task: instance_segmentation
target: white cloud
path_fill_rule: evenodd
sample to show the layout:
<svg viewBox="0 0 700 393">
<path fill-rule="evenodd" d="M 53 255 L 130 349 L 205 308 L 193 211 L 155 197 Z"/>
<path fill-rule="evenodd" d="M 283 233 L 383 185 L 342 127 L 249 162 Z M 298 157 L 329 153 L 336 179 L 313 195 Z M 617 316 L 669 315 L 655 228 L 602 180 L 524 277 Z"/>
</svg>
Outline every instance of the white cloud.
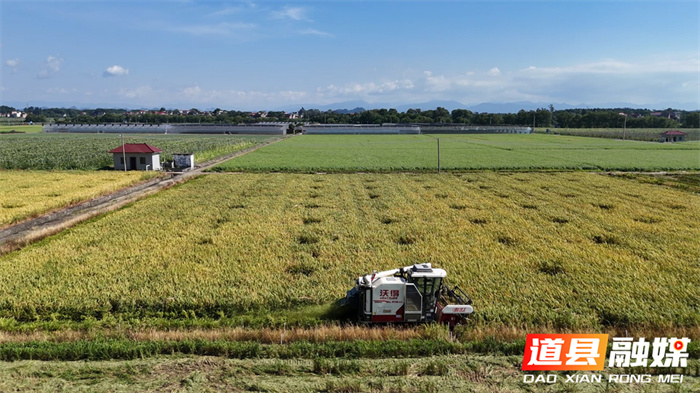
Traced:
<svg viewBox="0 0 700 393">
<path fill-rule="evenodd" d="M 469 105 L 485 102 L 515 102 L 522 101 L 595 105 L 619 102 L 635 104 L 652 104 L 664 102 L 697 102 L 698 76 L 695 68 L 697 60 L 669 59 L 638 62 L 608 60 L 562 66 L 550 65 L 516 69 L 484 68 L 451 73 L 426 70 L 421 72 L 397 70 L 395 74 L 403 76 L 388 79 L 370 77 L 347 81 L 339 79 L 330 84 L 309 87 L 304 90 L 268 90 L 262 87 L 257 90 L 236 89 L 235 85 L 224 87 L 215 84 L 208 88 L 206 81 L 176 87 L 134 86 L 100 94 L 105 97 L 120 96 L 134 105 L 198 108 L 217 107 L 244 110 L 267 110 L 284 105 L 309 103 L 324 104 L 352 100 L 397 104 L 423 102 L 433 100 L 453 100 Z M 94 100 L 101 99 L 96 94 Z"/>
<path fill-rule="evenodd" d="M 5 65 L 9 67 L 14 68 L 18 67 L 20 64 L 20 60 L 18 59 L 10 59 L 5 61 Z"/>
<path fill-rule="evenodd" d="M 270 92 L 250 90 L 246 91 L 231 89 L 227 90 L 205 89 L 201 88 L 197 83 L 193 86 L 185 87 L 174 93 L 174 96 L 181 102 L 197 103 L 197 105 L 218 105 L 243 106 L 247 107 L 252 106 L 264 109 L 283 103 L 294 103 L 306 97 L 309 93 L 300 91 L 270 91 Z"/>
<path fill-rule="evenodd" d="M 148 27 L 158 30 L 174 33 L 188 34 L 195 36 L 206 36 L 235 37 L 243 39 L 249 39 L 250 34 L 259 26 L 255 24 L 239 22 L 233 23 L 223 22 L 216 24 L 197 24 L 193 25 L 164 23 L 153 23 Z"/>
<path fill-rule="evenodd" d="M 302 31 L 301 30 L 301 34 L 306 35 L 314 35 L 322 37 L 333 38 L 336 36 L 330 33 L 321 31 L 314 29 L 307 29 Z"/>
<path fill-rule="evenodd" d="M 225 36 L 247 30 L 255 29 L 257 25 L 250 23 L 222 23 L 215 25 L 199 25 L 183 26 L 175 29 L 178 31 L 195 35 L 218 35 Z"/>
<path fill-rule="evenodd" d="M 132 88 L 123 88 L 118 91 L 118 95 L 132 101 L 135 105 L 154 106 L 159 106 L 163 105 L 184 108 L 214 106 L 232 108 L 239 108 L 243 110 L 268 110 L 273 107 L 284 104 L 294 104 L 307 98 L 309 93 L 302 91 L 261 91 L 251 90 L 247 91 L 231 89 L 220 90 L 203 88 L 196 83 L 191 86 L 182 87 L 178 89 L 154 88 L 148 85 Z M 106 90 L 105 95 L 111 95 Z"/>
<path fill-rule="evenodd" d="M 123 88 L 119 90 L 119 95 L 126 98 L 133 99 L 152 99 L 158 97 L 158 92 L 151 87 L 147 85 L 131 89 L 129 88 Z"/>
<path fill-rule="evenodd" d="M 38 79 L 45 79 L 49 78 L 53 76 L 60 71 L 63 60 L 64 59 L 53 56 L 48 56 L 46 60 L 42 65 L 40 70 L 37 75 Z"/>
<path fill-rule="evenodd" d="M 244 8 L 239 6 L 237 7 L 227 7 L 215 12 L 209 15 L 214 16 L 226 16 L 240 13 L 243 9 Z"/>
<path fill-rule="evenodd" d="M 304 20 L 305 21 L 310 21 L 306 15 L 307 11 L 304 7 L 285 7 L 284 9 L 277 11 L 272 12 L 275 19 L 290 19 L 298 21 Z"/>
<path fill-rule="evenodd" d="M 700 65 L 700 61 L 696 58 L 689 58 L 685 59 L 671 59 L 649 60 L 645 62 L 631 63 L 610 59 L 589 63 L 578 64 L 562 67 L 539 67 L 531 66 L 524 70 L 531 75 L 543 76 L 547 77 L 570 74 L 627 74 L 672 73 L 696 73 Z"/>
<path fill-rule="evenodd" d="M 109 67 L 104 71 L 103 76 L 103 77 L 124 76 L 128 75 L 129 74 L 129 70 L 119 65 L 116 65 Z"/>
<path fill-rule="evenodd" d="M 424 71 L 423 74 L 424 78 L 421 82 L 425 89 L 431 91 L 438 92 L 448 90 L 451 86 L 455 82 L 442 75 L 435 76 L 431 71 Z"/>
<path fill-rule="evenodd" d="M 185 88 L 180 91 L 180 95 L 185 98 L 194 100 L 198 100 L 202 98 L 202 89 L 197 85 L 194 86 Z"/>
<path fill-rule="evenodd" d="M 66 89 L 68 88 L 51 87 L 53 88 L 46 89 L 46 92 L 51 95 L 56 95 L 60 94 L 63 95 L 70 94 L 74 94 L 78 92 L 77 88 Z"/>
<path fill-rule="evenodd" d="M 379 82 L 357 83 L 350 83 L 340 87 L 332 84 L 328 86 L 317 88 L 316 93 L 322 97 L 341 97 L 345 96 L 354 97 L 369 95 L 381 95 L 400 91 L 404 91 L 413 89 L 414 85 L 411 80 L 406 79 L 404 80 L 399 80 Z"/>
</svg>

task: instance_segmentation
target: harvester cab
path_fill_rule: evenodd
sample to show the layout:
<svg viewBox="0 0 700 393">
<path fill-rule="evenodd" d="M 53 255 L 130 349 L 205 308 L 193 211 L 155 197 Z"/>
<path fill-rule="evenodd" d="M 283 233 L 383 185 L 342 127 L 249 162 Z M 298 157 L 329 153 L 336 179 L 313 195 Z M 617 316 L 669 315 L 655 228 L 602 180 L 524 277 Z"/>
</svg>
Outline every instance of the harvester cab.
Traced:
<svg viewBox="0 0 700 393">
<path fill-rule="evenodd" d="M 410 266 L 361 276 L 357 278 L 355 287 L 348 291 L 343 303 L 356 310 L 358 321 L 368 323 L 419 323 L 435 321 L 448 324 L 451 328 L 458 324 L 463 323 L 473 311 L 470 298 L 458 287 L 449 287 L 445 281 L 446 271 L 438 268 L 432 268 L 431 264 L 415 264 Z"/>
</svg>

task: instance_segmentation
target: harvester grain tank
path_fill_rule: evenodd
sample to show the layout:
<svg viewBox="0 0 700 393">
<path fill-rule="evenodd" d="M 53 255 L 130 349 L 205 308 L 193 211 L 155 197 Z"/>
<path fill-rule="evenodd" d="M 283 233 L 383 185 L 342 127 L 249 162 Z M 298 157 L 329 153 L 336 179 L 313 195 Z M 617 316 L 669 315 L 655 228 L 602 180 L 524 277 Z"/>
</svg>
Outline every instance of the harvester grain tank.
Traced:
<svg viewBox="0 0 700 393">
<path fill-rule="evenodd" d="M 451 328 L 458 324 L 463 323 L 473 311 L 471 299 L 458 287 L 449 287 L 445 281 L 446 271 L 432 266 L 427 263 L 408 266 L 401 268 L 364 275 L 357 278 L 355 287 L 347 292 L 343 304 L 355 309 L 358 321 L 366 323 L 421 323 L 435 321 L 448 324 Z"/>
</svg>

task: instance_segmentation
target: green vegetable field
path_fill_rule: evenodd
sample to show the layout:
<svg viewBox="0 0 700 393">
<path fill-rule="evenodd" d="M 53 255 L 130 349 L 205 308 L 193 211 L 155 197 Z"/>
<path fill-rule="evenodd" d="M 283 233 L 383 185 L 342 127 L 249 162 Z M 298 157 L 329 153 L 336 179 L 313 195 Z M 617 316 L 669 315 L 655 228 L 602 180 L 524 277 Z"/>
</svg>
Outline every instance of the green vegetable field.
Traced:
<svg viewBox="0 0 700 393">
<path fill-rule="evenodd" d="M 505 169 L 530 170 L 569 170 L 573 169 L 600 170 L 700 170 L 700 142 L 689 142 L 669 144 L 541 134 L 519 135 L 483 135 L 305 135 L 297 136 L 219 165 L 213 170 L 222 171 L 279 171 L 302 172 L 349 172 L 366 171 L 379 172 L 402 171 L 436 171 L 438 166 L 438 138 L 440 145 L 440 167 L 445 170 L 501 170 Z"/>
<path fill-rule="evenodd" d="M 120 136 L 115 134 L 6 134 L 0 135 L 0 169 L 24 169 L 47 170 L 74 169 L 91 170 L 110 167 L 113 163 L 112 155 L 107 152 L 122 145 Z M 203 162 L 250 147 L 271 139 L 269 136 L 188 135 L 127 135 L 124 139 L 124 143 L 148 143 L 163 150 L 161 157 L 166 160 L 172 159 L 171 153 L 195 153 L 196 162 Z"/>
</svg>

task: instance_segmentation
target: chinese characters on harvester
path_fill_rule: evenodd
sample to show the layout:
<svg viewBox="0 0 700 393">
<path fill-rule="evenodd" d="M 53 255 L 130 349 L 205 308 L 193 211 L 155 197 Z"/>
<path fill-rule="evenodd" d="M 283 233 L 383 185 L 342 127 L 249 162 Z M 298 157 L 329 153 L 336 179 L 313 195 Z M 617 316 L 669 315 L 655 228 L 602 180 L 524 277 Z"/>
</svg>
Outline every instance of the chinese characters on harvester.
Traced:
<svg viewBox="0 0 700 393">
<path fill-rule="evenodd" d="M 399 296 L 400 291 L 398 290 L 390 290 L 380 289 L 380 299 L 397 299 Z"/>
<path fill-rule="evenodd" d="M 602 371 L 605 365 L 605 355 L 608 339 L 608 334 L 527 334 L 522 370 L 555 371 Z M 652 343 L 642 338 L 635 340 L 630 337 L 614 337 L 607 367 L 647 367 L 652 368 L 687 367 L 689 338 L 655 338 Z M 630 383 L 649 383 L 653 380 L 663 383 L 681 383 L 684 375 L 676 374 L 659 375 L 654 378 L 649 374 L 612 374 L 607 377 L 607 382 Z M 524 374 L 524 383 L 553 383 L 557 382 L 559 374 Z M 602 374 L 569 374 L 564 382 L 602 382 Z"/>
</svg>

